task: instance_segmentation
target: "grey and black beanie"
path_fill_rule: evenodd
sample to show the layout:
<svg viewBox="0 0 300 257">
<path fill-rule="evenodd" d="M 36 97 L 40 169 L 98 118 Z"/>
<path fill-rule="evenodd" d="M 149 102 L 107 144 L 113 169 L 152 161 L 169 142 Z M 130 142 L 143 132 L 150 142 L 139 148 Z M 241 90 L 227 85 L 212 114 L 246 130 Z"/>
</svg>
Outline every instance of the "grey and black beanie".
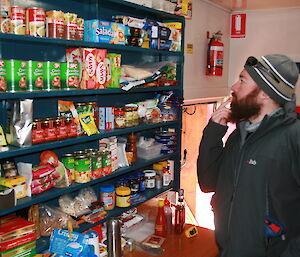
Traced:
<svg viewBox="0 0 300 257">
<path fill-rule="evenodd" d="M 267 94 L 276 102 L 280 104 L 281 106 L 285 106 L 287 102 L 295 102 L 295 86 L 298 79 L 299 74 L 299 70 L 296 64 L 291 59 L 284 55 L 276 54 L 262 56 L 258 59 L 252 56 L 248 58 L 244 66 L 247 71 L 252 78 L 261 89 Z"/>
</svg>

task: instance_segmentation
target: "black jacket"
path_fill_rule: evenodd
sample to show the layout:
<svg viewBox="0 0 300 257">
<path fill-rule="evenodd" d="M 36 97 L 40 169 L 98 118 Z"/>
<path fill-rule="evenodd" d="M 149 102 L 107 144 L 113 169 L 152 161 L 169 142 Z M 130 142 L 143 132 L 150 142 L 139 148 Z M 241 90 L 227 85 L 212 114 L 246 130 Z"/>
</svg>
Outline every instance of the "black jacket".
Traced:
<svg viewBox="0 0 300 257">
<path fill-rule="evenodd" d="M 241 144 L 244 122 L 240 123 L 227 140 L 224 148 L 222 138 L 227 131 L 227 127 L 211 121 L 204 130 L 200 145 L 198 161 L 198 179 L 201 190 L 205 192 L 215 192 L 212 200 L 212 204 L 215 216 L 216 239 L 222 253 L 220 257 L 300 257 L 300 251 L 300 224 L 300 120 L 287 119 L 282 114 L 272 117 L 266 116 L 257 130 L 246 138 L 244 144 Z M 284 225 L 284 236 L 275 237 L 268 240 L 264 235 L 265 225 L 264 220 L 267 215 Z"/>
</svg>

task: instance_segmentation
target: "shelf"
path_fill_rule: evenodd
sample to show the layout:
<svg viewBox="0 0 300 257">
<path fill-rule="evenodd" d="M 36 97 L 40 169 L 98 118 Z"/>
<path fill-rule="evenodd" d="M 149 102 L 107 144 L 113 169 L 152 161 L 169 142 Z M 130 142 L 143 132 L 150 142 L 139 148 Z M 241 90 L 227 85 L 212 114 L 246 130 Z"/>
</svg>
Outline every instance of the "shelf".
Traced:
<svg viewBox="0 0 300 257">
<path fill-rule="evenodd" d="M 105 0 L 103 1 L 110 2 L 116 4 L 123 5 L 121 6 L 126 6 L 131 8 L 135 8 L 137 10 L 148 12 L 154 15 L 167 19 L 176 19 L 174 20 L 183 22 L 185 19 L 184 17 L 163 11 L 158 10 L 148 7 L 133 3 L 122 0 Z"/>
<path fill-rule="evenodd" d="M 12 157 L 39 152 L 46 150 L 63 147 L 97 140 L 108 137 L 115 136 L 132 133 L 140 131 L 146 130 L 163 127 L 173 125 L 178 123 L 178 121 L 167 121 L 169 122 L 164 122 L 152 124 L 145 124 L 133 127 L 126 128 L 122 129 L 115 129 L 111 131 L 102 131 L 98 134 L 89 136 L 84 136 L 73 138 L 71 138 L 59 141 L 55 141 L 42 144 L 33 145 L 29 147 L 20 148 L 13 146 L 8 146 L 8 151 L 0 152 L 0 159 Z"/>
<path fill-rule="evenodd" d="M 0 216 L 6 215 L 13 212 L 17 211 L 35 204 L 37 204 L 51 200 L 65 194 L 77 191 L 83 188 L 107 181 L 113 178 L 124 175 L 135 170 L 141 169 L 152 164 L 164 159 L 170 159 L 176 157 L 176 152 L 171 154 L 161 155 L 159 157 L 148 160 L 142 159 L 137 160 L 134 165 L 128 167 L 120 168 L 111 174 L 91 181 L 87 183 L 72 183 L 69 187 L 65 188 L 52 188 L 42 193 L 28 197 L 22 198 L 17 201 L 17 205 L 15 207 L 0 211 Z"/>
<path fill-rule="evenodd" d="M 152 92 L 167 91 L 179 89 L 178 87 L 174 86 L 166 86 L 164 87 L 152 87 L 138 88 L 134 88 L 128 91 L 125 91 L 120 88 L 116 88 L 112 89 L 113 88 L 101 89 L 94 89 L 72 90 L 66 90 L 44 91 L 38 91 L 28 92 L 30 91 L 22 92 L 16 92 L 12 93 L 8 92 L 4 93 L 0 93 L 0 100 L 13 99 L 27 98 L 31 99 L 36 98 L 62 97 L 73 96 L 86 96 L 93 95 L 124 94 L 139 93 L 148 92 Z"/>
<path fill-rule="evenodd" d="M 151 54 L 173 56 L 171 55 L 178 56 L 183 56 L 183 52 L 166 51 L 162 50 L 150 49 L 138 47 L 121 45 L 117 45 L 104 43 L 89 42 L 85 41 L 69 40 L 53 38 L 41 37 L 37 37 L 22 35 L 10 34 L 0 33 L 0 40 L 14 41 L 15 42 L 35 44 L 41 44 L 60 45 L 64 45 L 70 47 L 83 47 L 100 48 L 104 48 L 110 50 L 123 51 L 138 52 L 146 54 Z"/>
<path fill-rule="evenodd" d="M 146 196 L 145 200 L 136 205 L 133 205 L 129 207 L 125 208 L 121 208 L 115 207 L 112 211 L 108 211 L 108 213 L 107 218 L 104 219 L 94 224 L 87 223 L 83 223 L 78 229 L 74 229 L 74 231 L 79 232 L 83 232 L 97 225 L 105 222 L 108 218 L 117 216 L 124 212 L 129 210 L 141 204 L 146 201 L 163 193 L 173 188 L 172 187 L 170 184 L 170 186 L 164 187 L 160 189 L 158 189 L 146 190 L 142 195 Z M 37 252 L 40 253 L 47 250 L 49 246 L 50 241 L 50 237 L 41 237 L 37 242 Z"/>
</svg>

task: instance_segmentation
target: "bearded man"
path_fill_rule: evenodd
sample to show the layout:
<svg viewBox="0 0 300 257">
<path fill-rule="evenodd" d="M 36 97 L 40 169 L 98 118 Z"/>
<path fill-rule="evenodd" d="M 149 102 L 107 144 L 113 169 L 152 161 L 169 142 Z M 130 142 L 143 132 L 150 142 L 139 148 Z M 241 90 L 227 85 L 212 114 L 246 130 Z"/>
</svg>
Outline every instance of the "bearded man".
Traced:
<svg viewBox="0 0 300 257">
<path fill-rule="evenodd" d="M 247 60 L 237 82 L 231 87 L 232 97 L 225 102 L 213 113 L 209 122 L 204 130 L 199 150 L 197 165 L 198 179 L 201 190 L 205 192 L 215 192 L 211 202 L 215 216 L 216 240 L 220 250 L 220 257 L 300 257 L 300 251 L 300 122 L 295 111 L 295 86 L 299 75 L 299 71 L 295 63 L 286 56 L 274 54 L 263 56 L 259 59 L 251 56 Z M 222 138 L 226 134 L 228 122 L 236 122 L 236 128 L 223 146 Z"/>
</svg>

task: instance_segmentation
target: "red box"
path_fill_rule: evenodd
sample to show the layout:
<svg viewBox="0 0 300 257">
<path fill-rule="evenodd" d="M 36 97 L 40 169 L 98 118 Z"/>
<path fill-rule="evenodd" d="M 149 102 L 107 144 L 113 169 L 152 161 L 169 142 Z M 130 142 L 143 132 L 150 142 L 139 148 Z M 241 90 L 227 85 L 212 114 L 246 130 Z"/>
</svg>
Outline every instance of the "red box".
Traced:
<svg viewBox="0 0 300 257">
<path fill-rule="evenodd" d="M 36 237 L 35 232 L 31 232 L 31 233 L 26 234 L 19 237 L 14 238 L 14 239 L 3 241 L 0 242 L 0 252 L 8 251 L 9 250 L 20 246 L 34 241 L 36 240 Z"/>
</svg>

